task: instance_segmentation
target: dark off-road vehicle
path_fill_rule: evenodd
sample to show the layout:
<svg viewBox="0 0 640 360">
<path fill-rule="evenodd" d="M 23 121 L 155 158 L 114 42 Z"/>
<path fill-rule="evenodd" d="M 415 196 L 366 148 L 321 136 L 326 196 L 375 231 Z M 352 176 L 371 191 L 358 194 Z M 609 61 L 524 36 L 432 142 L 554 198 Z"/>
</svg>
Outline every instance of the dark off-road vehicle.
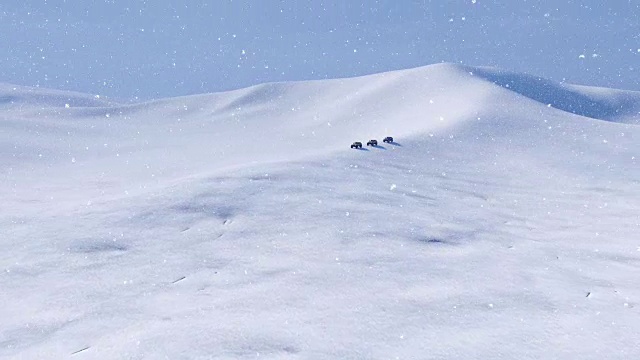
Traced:
<svg viewBox="0 0 640 360">
<path fill-rule="evenodd" d="M 367 142 L 367 146 L 377 146 L 378 144 L 377 140 L 373 139 Z"/>
<path fill-rule="evenodd" d="M 354 149 L 354 148 L 357 149 L 362 148 L 362 143 L 360 142 L 355 142 L 351 144 L 351 148 Z"/>
<path fill-rule="evenodd" d="M 383 142 L 388 143 L 392 143 L 394 141 L 393 138 L 394 137 L 387 136 L 389 137 L 385 137 L 383 140 Z"/>
</svg>

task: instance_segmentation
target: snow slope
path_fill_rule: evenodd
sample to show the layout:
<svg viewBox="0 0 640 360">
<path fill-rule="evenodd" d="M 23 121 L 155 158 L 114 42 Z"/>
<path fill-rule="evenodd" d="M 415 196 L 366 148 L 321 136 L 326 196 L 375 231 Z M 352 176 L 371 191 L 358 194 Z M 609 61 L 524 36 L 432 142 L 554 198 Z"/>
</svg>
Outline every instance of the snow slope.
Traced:
<svg viewBox="0 0 640 360">
<path fill-rule="evenodd" d="M 102 107 L 112 105 L 112 101 L 101 99 L 99 95 L 91 95 L 73 92 L 54 90 L 39 88 L 32 88 L 0 83 L 0 109 L 5 110 L 8 108 L 19 108 L 24 107 L 32 109 L 34 108 L 65 107 Z"/>
<path fill-rule="evenodd" d="M 478 359 L 627 359 L 640 357 L 639 323 L 640 231 L 640 93 L 559 84 L 527 75 L 447 64 L 348 79 L 260 85 L 231 92 L 174 98 L 133 105 L 81 103 L 67 107 L 56 102 L 25 102 L 0 110 L 0 289 L 0 357 L 14 359 L 233 359 L 237 358 Z M 398 143 L 350 151 L 349 143 L 392 135 Z M 14 96 L 28 100 L 27 89 Z"/>
</svg>

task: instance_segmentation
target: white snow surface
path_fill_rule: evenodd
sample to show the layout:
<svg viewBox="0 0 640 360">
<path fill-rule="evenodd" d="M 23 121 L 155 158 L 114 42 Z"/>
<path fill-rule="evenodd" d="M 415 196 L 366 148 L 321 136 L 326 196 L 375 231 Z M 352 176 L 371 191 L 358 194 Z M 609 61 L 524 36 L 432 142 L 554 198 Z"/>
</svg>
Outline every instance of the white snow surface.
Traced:
<svg viewBox="0 0 640 360">
<path fill-rule="evenodd" d="M 350 79 L 264 84 L 241 90 L 121 105 L 86 95 L 0 85 L 0 359 L 640 359 L 640 93 L 561 84 L 531 76 L 492 69 L 440 64 Z M 378 139 L 380 147 L 351 150 L 350 142 Z M 394 136 L 396 144 L 381 143 L 384 136 Z"/>
</svg>

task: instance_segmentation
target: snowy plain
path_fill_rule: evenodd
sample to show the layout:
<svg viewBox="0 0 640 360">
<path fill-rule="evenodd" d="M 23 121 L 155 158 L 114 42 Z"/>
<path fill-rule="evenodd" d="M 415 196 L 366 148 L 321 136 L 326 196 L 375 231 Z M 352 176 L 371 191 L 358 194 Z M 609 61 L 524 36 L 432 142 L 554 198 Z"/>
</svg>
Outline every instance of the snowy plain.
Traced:
<svg viewBox="0 0 640 360">
<path fill-rule="evenodd" d="M 537 359 L 640 359 L 640 93 L 562 84 L 525 74 L 448 64 L 437 65 L 347 79 L 265 84 L 229 92 L 172 98 L 137 104 L 121 104 L 89 95 L 0 85 L 0 358 L 15 359 Z M 381 145 L 352 151 L 349 144 L 375 138 Z M 384 136 L 394 136 L 396 143 L 381 143 Z"/>
</svg>

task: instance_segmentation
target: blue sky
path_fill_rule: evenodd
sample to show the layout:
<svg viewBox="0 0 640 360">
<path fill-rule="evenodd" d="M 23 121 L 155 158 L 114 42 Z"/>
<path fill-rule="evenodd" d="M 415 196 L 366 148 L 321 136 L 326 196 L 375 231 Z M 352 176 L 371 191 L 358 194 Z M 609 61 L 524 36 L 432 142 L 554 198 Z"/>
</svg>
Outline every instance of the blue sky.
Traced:
<svg viewBox="0 0 640 360">
<path fill-rule="evenodd" d="M 100 94 L 123 99 L 146 99 L 227 90 L 264 82 L 345 77 L 420 66 L 443 61 L 495 66 L 575 83 L 640 90 L 640 1 L 622 0 L 601 1 L 409 0 L 350 1 L 346 0 L 221 0 L 217 1 L 133 0 L 54 0 L 26 1 L 9 0 L 0 2 L 0 81 L 31 86 L 39 86 Z"/>
</svg>

